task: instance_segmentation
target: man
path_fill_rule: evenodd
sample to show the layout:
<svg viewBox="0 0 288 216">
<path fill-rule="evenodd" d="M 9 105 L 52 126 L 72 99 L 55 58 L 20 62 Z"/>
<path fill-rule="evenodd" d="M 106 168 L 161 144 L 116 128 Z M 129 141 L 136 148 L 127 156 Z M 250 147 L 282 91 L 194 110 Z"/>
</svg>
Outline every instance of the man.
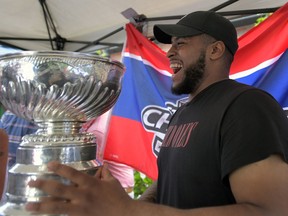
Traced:
<svg viewBox="0 0 288 216">
<path fill-rule="evenodd" d="M 155 216 L 182 215 L 228 216 L 235 215 L 288 215 L 288 167 L 287 163 L 288 131 L 287 119 L 282 109 L 272 97 L 263 91 L 229 80 L 229 69 L 235 53 L 238 47 L 235 28 L 228 20 L 212 12 L 206 12 L 201 11 L 187 15 L 174 25 L 158 25 L 154 27 L 154 35 L 159 42 L 173 43 L 166 56 L 170 59 L 170 66 L 174 70 L 172 91 L 176 94 L 190 94 L 190 101 L 177 110 L 170 123 L 158 157 L 159 179 L 143 196 L 142 201 L 129 199 L 117 181 L 109 172 L 105 164 L 94 177 L 90 176 L 58 163 L 51 163 L 47 166 L 52 171 L 71 180 L 74 185 L 63 185 L 58 182 L 43 180 L 30 181 L 29 186 L 40 189 L 51 195 L 51 198 L 39 203 L 30 203 L 26 205 L 27 210 L 39 213 L 79 215 L 104 215 L 108 216 L 117 215 L 151 215 Z M 155 200 L 156 204 L 143 201 Z"/>
<path fill-rule="evenodd" d="M 4 129 L 8 135 L 9 137 L 9 143 L 8 164 L 8 169 L 12 167 L 16 162 L 16 155 L 17 149 L 22 140 L 23 135 L 33 134 L 32 133 L 36 132 L 38 127 L 33 123 L 19 117 L 14 114 L 8 110 L 6 110 L 2 116 L 1 119 L 0 124 L 0 128 Z"/>
</svg>

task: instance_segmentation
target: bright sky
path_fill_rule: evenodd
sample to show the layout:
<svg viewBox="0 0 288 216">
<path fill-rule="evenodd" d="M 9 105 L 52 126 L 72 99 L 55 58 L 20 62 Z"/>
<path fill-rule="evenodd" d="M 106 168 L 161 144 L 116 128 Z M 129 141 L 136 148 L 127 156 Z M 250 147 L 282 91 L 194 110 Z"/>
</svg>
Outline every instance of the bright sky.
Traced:
<svg viewBox="0 0 288 216">
<path fill-rule="evenodd" d="M 19 50 L 8 47 L 0 45 L 0 55 L 11 53 L 17 52 L 21 50 Z"/>
</svg>

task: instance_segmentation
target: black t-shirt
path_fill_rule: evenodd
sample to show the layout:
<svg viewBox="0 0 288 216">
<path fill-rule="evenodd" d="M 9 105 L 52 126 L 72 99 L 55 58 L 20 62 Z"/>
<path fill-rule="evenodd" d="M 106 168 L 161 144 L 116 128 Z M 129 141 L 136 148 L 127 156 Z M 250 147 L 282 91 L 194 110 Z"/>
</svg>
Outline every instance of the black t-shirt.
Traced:
<svg viewBox="0 0 288 216">
<path fill-rule="evenodd" d="M 288 140 L 288 125 L 287 118 L 282 109 L 272 96 L 258 89 L 238 83 L 232 80 L 225 80 L 212 84 L 201 92 L 190 102 L 179 108 L 172 118 L 162 145 L 158 159 L 159 176 L 158 181 L 158 203 L 184 209 L 211 206 L 225 205 L 235 203 L 235 199 L 230 189 L 228 177 L 231 172 L 245 165 L 264 159 L 272 154 L 282 154 L 287 160 Z"/>
</svg>

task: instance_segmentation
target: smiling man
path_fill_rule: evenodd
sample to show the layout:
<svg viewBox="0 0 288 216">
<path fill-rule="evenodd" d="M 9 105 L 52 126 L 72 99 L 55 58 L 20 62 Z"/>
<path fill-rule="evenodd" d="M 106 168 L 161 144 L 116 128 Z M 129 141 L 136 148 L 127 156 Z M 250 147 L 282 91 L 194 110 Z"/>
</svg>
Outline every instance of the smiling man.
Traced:
<svg viewBox="0 0 288 216">
<path fill-rule="evenodd" d="M 182 18 L 177 24 L 169 25 L 158 25 L 154 27 L 154 35 L 159 42 L 172 44 L 167 54 L 170 61 L 170 66 L 174 70 L 172 91 L 176 94 L 190 94 L 190 101 L 178 109 L 172 117 L 158 157 L 159 179 L 146 192 L 139 200 L 132 200 L 124 191 L 119 183 L 109 172 L 105 164 L 93 177 L 63 165 L 55 163 L 49 164 L 49 168 L 57 174 L 71 180 L 75 184 L 69 185 L 64 185 L 58 182 L 46 180 L 31 181 L 28 186 L 40 189 L 51 195 L 51 199 L 46 199 L 38 203 L 30 203 L 26 205 L 27 210 L 37 213 L 62 214 L 82 216 L 97 215 L 116 216 L 120 215 L 155 216 L 197 216 L 266 215 L 277 216 L 288 215 L 287 205 L 288 201 L 288 123 L 287 118 L 282 109 L 272 96 L 263 91 L 237 82 L 229 79 L 229 71 L 234 55 L 238 48 L 236 30 L 230 21 L 213 12 L 199 11 L 190 14 Z"/>
</svg>

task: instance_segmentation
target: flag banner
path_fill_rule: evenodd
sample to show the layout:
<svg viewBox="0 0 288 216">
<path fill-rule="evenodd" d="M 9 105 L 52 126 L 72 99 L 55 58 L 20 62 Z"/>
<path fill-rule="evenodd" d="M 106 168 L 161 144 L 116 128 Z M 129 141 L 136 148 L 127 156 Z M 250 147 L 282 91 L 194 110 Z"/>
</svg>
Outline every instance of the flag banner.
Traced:
<svg viewBox="0 0 288 216">
<path fill-rule="evenodd" d="M 145 174 L 153 179 L 157 179 L 157 165 L 156 161 L 170 118 L 177 108 L 187 101 L 187 96 L 176 96 L 171 93 L 170 89 L 172 84 L 171 75 L 172 71 L 169 67 L 169 62 L 164 51 L 146 38 L 131 24 L 126 25 L 127 40 L 123 52 L 123 62 L 126 67 L 126 72 L 123 79 L 123 88 L 118 100 L 113 109 L 110 121 L 109 128 L 104 156 L 104 159 L 126 164 Z M 235 59 L 231 67 L 230 78 L 246 84 L 260 88 L 270 93 L 280 103 L 284 110 L 288 110 L 288 5 L 287 3 L 270 16 L 266 20 L 243 35 L 239 39 L 239 48 L 235 56 Z"/>
<path fill-rule="evenodd" d="M 171 93 L 172 80 L 171 77 L 172 73 L 166 53 L 140 33 L 131 23 L 126 25 L 127 40 L 123 50 L 122 56 L 126 69 L 122 83 L 122 91 L 112 111 L 107 138 L 104 159 L 126 164 L 143 173 L 153 179 L 157 179 L 158 173 L 156 160 L 170 119 L 177 108 L 187 101 L 187 95 L 177 96 Z"/>
<path fill-rule="evenodd" d="M 259 25 L 253 28 L 238 39 L 239 47 L 238 51 L 236 53 L 234 61 L 231 68 L 230 77 L 240 82 L 248 84 L 262 89 L 268 92 L 280 103 L 284 110 L 288 110 L 288 18 L 288 3 L 280 8 Z"/>
</svg>

